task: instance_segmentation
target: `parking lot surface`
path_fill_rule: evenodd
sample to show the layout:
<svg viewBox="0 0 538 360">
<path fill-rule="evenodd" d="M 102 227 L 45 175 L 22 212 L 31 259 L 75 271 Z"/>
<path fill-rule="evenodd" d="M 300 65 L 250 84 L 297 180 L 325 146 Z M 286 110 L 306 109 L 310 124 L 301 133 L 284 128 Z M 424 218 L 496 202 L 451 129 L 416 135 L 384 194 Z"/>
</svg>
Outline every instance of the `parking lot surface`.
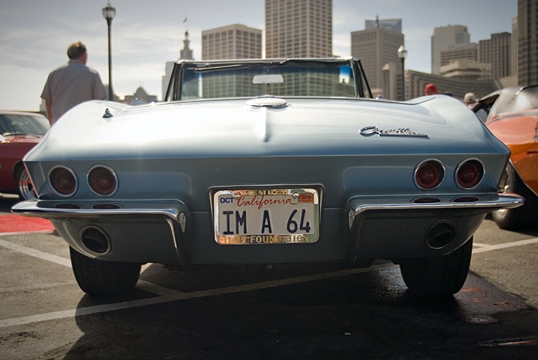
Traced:
<svg viewBox="0 0 538 360">
<path fill-rule="evenodd" d="M 80 290 L 73 276 L 66 243 L 52 231 L 34 232 L 0 233 L 0 359 L 234 359 L 241 358 L 272 359 L 455 359 L 536 359 L 538 355 L 538 284 L 535 261 L 538 250 L 538 232 L 517 233 L 500 230 L 487 218 L 476 235 L 471 271 L 462 291 L 450 298 L 417 298 L 408 293 L 396 265 L 381 261 L 366 269 L 349 269 L 336 266 L 308 266 L 300 269 L 287 266 L 259 267 L 212 267 L 190 271 L 170 270 L 158 264 L 145 264 L 135 292 L 117 297 L 90 297 Z M 7 214 L 10 206 L 17 199 L 0 197 L 0 215 Z"/>
</svg>

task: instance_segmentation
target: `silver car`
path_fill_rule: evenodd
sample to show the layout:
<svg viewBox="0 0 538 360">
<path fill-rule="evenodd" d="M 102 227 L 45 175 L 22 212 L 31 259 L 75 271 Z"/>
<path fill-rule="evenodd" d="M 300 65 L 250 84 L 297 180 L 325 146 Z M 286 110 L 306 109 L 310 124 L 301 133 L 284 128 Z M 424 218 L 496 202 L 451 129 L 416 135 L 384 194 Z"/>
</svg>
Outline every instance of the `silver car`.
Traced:
<svg viewBox="0 0 538 360">
<path fill-rule="evenodd" d="M 89 294 L 114 294 L 131 289 L 137 283 L 141 263 L 159 263 L 176 267 L 193 267 L 210 264 L 266 264 L 330 262 L 367 266 L 375 259 L 388 259 L 400 265 L 403 278 L 412 292 L 423 295 L 447 295 L 460 291 L 469 270 L 473 234 L 489 211 L 522 205 L 522 197 L 496 192 L 510 153 L 461 102 L 441 94 L 402 102 L 373 99 L 360 61 L 349 59 L 279 59 L 189 62 L 177 62 L 164 103 L 133 106 L 104 101 L 85 102 L 66 114 L 24 159 L 39 199 L 16 204 L 12 212 L 50 219 L 70 247 L 73 269 L 80 287 Z"/>
</svg>

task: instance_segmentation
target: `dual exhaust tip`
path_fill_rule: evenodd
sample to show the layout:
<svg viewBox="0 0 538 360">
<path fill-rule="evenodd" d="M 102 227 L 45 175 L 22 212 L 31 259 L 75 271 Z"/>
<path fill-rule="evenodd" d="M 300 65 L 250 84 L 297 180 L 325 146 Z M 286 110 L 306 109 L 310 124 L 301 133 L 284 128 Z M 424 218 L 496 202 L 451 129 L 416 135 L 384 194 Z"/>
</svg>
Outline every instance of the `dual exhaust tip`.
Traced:
<svg viewBox="0 0 538 360">
<path fill-rule="evenodd" d="M 84 247 L 89 251 L 97 255 L 104 255 L 110 252 L 111 246 L 111 242 L 107 233 L 102 229 L 96 226 L 90 225 L 83 229 L 81 233 L 81 241 Z M 455 239 L 457 234 L 455 225 L 448 221 L 442 221 L 433 225 L 426 236 L 426 242 L 429 247 L 433 249 L 440 249 L 446 246 Z"/>
<path fill-rule="evenodd" d="M 434 224 L 428 232 L 426 238 L 426 242 L 429 247 L 433 249 L 440 249 L 445 247 L 455 239 L 457 234 L 455 225 L 448 221 L 441 221 Z"/>
<path fill-rule="evenodd" d="M 87 226 L 82 230 L 80 238 L 82 243 L 86 250 L 96 255 L 104 255 L 110 252 L 111 246 L 110 238 L 106 232 L 102 229 L 96 226 Z"/>
</svg>

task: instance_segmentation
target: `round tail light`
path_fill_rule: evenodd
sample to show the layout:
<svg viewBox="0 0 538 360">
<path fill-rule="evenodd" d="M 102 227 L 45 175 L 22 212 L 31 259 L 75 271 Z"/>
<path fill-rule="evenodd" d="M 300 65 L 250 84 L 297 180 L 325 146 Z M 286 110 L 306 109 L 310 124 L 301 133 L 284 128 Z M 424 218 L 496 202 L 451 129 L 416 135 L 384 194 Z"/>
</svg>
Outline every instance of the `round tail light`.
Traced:
<svg viewBox="0 0 538 360">
<path fill-rule="evenodd" d="M 49 174 L 49 180 L 54 191 L 58 194 L 65 197 L 73 195 L 77 189 L 77 181 L 74 173 L 71 169 L 61 166 L 53 168 Z"/>
<path fill-rule="evenodd" d="M 464 189 L 470 189 L 476 187 L 483 177 L 484 173 L 484 166 L 479 160 L 475 159 L 470 159 L 461 163 L 458 167 L 456 171 L 456 181 L 459 186 Z"/>
<path fill-rule="evenodd" d="M 426 190 L 432 190 L 436 188 L 440 185 L 443 180 L 445 175 L 445 171 L 444 167 L 440 161 L 436 160 L 426 160 L 418 165 L 415 171 L 415 182 L 417 186 L 421 189 Z"/>
<path fill-rule="evenodd" d="M 113 170 L 107 167 L 101 166 L 95 166 L 89 171 L 88 178 L 88 183 L 93 192 L 98 195 L 103 196 L 111 196 L 116 192 L 118 183 L 116 175 Z"/>
</svg>

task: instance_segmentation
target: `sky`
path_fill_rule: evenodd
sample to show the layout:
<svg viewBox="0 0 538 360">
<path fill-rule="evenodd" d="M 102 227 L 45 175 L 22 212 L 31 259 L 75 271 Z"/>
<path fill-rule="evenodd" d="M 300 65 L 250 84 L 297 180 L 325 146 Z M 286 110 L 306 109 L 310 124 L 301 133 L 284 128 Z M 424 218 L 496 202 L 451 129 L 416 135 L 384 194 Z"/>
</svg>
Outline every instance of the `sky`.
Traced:
<svg viewBox="0 0 538 360">
<path fill-rule="evenodd" d="M 40 95 L 49 72 L 68 62 L 66 52 L 68 45 L 81 40 L 88 48 L 88 66 L 98 71 L 105 86 L 108 82 L 108 48 L 107 25 L 101 10 L 106 6 L 106 0 L 0 0 L 0 110 L 19 110 L 38 111 L 41 103 Z M 188 29 L 195 60 L 201 60 L 201 31 L 233 24 L 240 24 L 264 30 L 264 0 L 111 0 L 111 5 L 116 8 L 116 16 L 112 23 L 112 81 L 114 93 L 121 97 L 132 94 L 141 86 L 151 95 L 161 98 L 161 81 L 165 71 L 165 63 L 179 59 L 179 52 L 183 45 L 184 33 Z M 333 0 L 333 55 L 350 56 L 351 32 L 365 29 L 365 20 L 401 18 L 408 56 L 405 62 L 406 69 L 431 72 L 431 36 L 435 27 L 454 25 L 467 25 L 472 42 L 489 39 L 492 33 L 512 32 L 512 18 L 517 16 L 517 0 Z"/>
</svg>

